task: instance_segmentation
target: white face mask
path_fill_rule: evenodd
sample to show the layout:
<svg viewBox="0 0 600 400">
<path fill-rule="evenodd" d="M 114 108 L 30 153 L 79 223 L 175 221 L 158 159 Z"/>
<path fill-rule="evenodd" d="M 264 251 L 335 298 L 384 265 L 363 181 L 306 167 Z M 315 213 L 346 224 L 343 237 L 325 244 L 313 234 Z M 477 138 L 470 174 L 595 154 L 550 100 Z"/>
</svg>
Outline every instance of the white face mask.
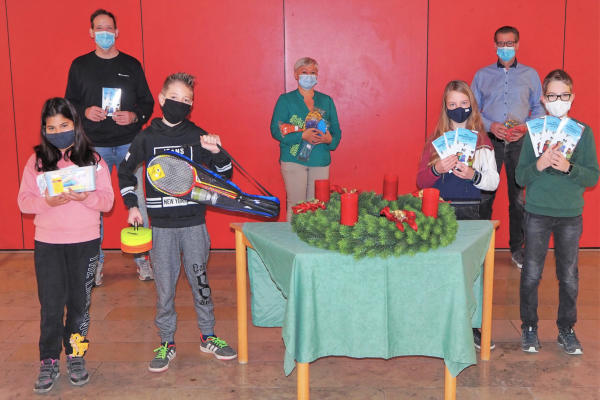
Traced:
<svg viewBox="0 0 600 400">
<path fill-rule="evenodd" d="M 546 109 L 550 115 L 561 118 L 567 114 L 571 107 L 572 101 L 563 101 L 558 98 L 555 102 L 548 102 L 544 103 Z"/>
</svg>

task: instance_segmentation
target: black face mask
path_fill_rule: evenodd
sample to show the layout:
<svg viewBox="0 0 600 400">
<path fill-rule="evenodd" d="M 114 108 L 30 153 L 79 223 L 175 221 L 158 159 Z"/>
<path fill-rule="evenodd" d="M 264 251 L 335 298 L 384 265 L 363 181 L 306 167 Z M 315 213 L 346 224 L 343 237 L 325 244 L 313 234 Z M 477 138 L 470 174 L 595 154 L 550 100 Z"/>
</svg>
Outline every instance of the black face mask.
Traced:
<svg viewBox="0 0 600 400">
<path fill-rule="evenodd" d="M 447 109 L 446 111 L 449 118 L 455 122 L 457 123 L 461 123 L 467 120 L 470 115 L 472 110 L 469 106 L 469 108 L 456 107 L 458 108 L 451 110 Z"/>
<path fill-rule="evenodd" d="M 191 105 L 181 102 L 176 101 L 169 99 L 165 99 L 165 101 L 161 108 L 163 112 L 163 116 L 168 122 L 172 124 L 176 124 L 184 120 L 190 112 L 191 108 Z"/>
</svg>

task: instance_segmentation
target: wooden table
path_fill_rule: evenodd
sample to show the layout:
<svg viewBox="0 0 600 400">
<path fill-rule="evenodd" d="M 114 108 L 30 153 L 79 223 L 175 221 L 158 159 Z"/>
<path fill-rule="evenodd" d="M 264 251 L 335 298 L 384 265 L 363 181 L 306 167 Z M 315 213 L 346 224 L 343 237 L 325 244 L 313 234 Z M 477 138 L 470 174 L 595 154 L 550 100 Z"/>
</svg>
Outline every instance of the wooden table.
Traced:
<svg viewBox="0 0 600 400">
<path fill-rule="evenodd" d="M 248 363 L 248 327 L 247 302 L 248 298 L 247 291 L 247 260 L 246 247 L 252 248 L 252 246 L 242 231 L 243 223 L 233 223 L 229 225 L 235 232 L 236 257 L 237 316 L 238 324 L 238 363 L 243 364 Z M 482 339 L 480 356 L 482 361 L 488 361 L 490 357 L 493 287 L 495 243 L 495 230 L 499 225 L 499 221 L 492 221 L 494 226 L 484 262 L 482 327 L 481 329 Z M 297 399 L 302 400 L 308 400 L 310 396 L 309 381 L 309 363 L 297 362 Z M 453 377 L 447 367 L 445 367 L 445 400 L 456 399 L 456 377 Z"/>
</svg>

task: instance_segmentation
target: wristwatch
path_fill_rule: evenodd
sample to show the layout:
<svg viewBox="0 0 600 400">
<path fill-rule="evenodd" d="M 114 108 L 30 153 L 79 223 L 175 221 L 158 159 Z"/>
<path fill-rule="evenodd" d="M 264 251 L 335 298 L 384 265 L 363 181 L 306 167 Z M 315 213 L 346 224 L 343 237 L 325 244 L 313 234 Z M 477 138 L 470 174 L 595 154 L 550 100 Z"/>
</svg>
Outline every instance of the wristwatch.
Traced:
<svg viewBox="0 0 600 400">
<path fill-rule="evenodd" d="M 570 175 L 571 171 L 572 172 L 574 164 L 572 163 L 571 162 L 568 169 L 566 172 L 562 172 L 566 175 Z"/>
</svg>

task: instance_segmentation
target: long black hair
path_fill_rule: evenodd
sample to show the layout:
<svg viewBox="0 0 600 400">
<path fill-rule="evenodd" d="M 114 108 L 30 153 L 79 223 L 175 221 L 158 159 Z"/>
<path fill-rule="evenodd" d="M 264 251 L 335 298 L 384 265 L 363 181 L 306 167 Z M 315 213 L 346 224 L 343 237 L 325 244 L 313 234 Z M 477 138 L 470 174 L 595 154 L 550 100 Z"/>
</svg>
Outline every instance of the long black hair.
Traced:
<svg viewBox="0 0 600 400">
<path fill-rule="evenodd" d="M 67 99 L 56 97 L 45 101 L 42 111 L 41 118 L 40 144 L 34 147 L 36 155 L 36 169 L 39 171 L 50 171 L 58 169 L 57 163 L 63 156 L 60 150 L 48 141 L 46 137 L 46 122 L 47 118 L 55 116 L 59 114 L 73 122 L 75 134 L 74 144 L 64 152 L 64 160 L 70 160 L 75 164 L 79 166 L 84 166 L 97 164 L 100 159 L 99 154 L 94 151 L 90 141 L 84 132 L 81 119 L 73 105 Z"/>
</svg>

